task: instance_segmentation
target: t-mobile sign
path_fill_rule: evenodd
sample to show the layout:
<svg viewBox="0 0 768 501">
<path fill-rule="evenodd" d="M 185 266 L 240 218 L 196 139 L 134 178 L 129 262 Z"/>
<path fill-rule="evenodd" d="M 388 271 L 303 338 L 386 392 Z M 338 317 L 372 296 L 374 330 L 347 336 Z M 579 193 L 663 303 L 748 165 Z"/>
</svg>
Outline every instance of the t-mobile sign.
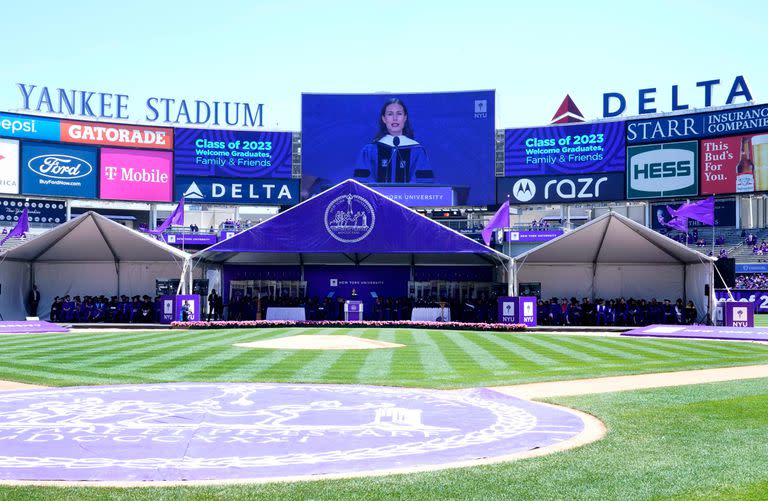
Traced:
<svg viewBox="0 0 768 501">
<path fill-rule="evenodd" d="M 168 202 L 172 201 L 172 153 L 141 150 L 129 150 L 102 148 L 101 155 L 100 198 L 107 199 Z"/>
</svg>

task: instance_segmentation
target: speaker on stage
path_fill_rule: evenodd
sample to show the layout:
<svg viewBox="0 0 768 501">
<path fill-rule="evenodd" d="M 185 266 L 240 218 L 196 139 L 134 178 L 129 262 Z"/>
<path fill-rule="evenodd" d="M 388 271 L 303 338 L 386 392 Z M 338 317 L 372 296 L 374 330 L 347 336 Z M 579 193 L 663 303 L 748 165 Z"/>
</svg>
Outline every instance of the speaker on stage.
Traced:
<svg viewBox="0 0 768 501">
<path fill-rule="evenodd" d="M 735 286 L 735 258 L 720 258 L 714 263 L 717 270 L 715 273 L 715 289 L 726 287 L 731 288 Z"/>
</svg>

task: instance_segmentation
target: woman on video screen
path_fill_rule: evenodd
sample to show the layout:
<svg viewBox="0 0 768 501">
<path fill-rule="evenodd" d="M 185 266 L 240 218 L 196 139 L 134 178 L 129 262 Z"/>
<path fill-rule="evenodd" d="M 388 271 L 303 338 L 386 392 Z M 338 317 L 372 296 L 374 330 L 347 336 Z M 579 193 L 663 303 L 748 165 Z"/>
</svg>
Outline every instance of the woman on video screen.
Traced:
<svg viewBox="0 0 768 501">
<path fill-rule="evenodd" d="M 356 162 L 353 177 L 360 181 L 368 183 L 434 183 L 434 174 L 426 150 L 414 138 L 413 130 L 405 103 L 398 98 L 391 98 L 384 103 L 378 116 L 378 131 L 371 143 L 364 145 Z"/>
</svg>

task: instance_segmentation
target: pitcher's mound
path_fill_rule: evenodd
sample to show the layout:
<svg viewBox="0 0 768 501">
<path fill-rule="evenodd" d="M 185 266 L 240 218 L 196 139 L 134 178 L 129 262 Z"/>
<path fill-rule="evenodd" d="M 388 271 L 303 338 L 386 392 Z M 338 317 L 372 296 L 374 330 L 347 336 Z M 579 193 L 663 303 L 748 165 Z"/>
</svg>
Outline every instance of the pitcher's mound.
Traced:
<svg viewBox="0 0 768 501">
<path fill-rule="evenodd" d="M 254 342 L 246 343 L 238 343 L 233 346 L 248 348 L 283 349 L 294 350 L 356 350 L 404 347 L 406 345 L 343 335 L 299 335 Z"/>
</svg>

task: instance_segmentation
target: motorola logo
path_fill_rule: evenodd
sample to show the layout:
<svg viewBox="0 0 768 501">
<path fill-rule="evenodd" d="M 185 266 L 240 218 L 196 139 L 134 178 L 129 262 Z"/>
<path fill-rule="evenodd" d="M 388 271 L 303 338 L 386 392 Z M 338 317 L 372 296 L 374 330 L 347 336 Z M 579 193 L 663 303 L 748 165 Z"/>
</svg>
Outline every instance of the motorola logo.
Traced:
<svg viewBox="0 0 768 501">
<path fill-rule="evenodd" d="M 529 179 L 525 178 L 521 178 L 514 183 L 512 190 L 512 194 L 518 201 L 523 202 L 527 202 L 533 199 L 536 193 L 536 187 L 534 183 Z"/>
</svg>

